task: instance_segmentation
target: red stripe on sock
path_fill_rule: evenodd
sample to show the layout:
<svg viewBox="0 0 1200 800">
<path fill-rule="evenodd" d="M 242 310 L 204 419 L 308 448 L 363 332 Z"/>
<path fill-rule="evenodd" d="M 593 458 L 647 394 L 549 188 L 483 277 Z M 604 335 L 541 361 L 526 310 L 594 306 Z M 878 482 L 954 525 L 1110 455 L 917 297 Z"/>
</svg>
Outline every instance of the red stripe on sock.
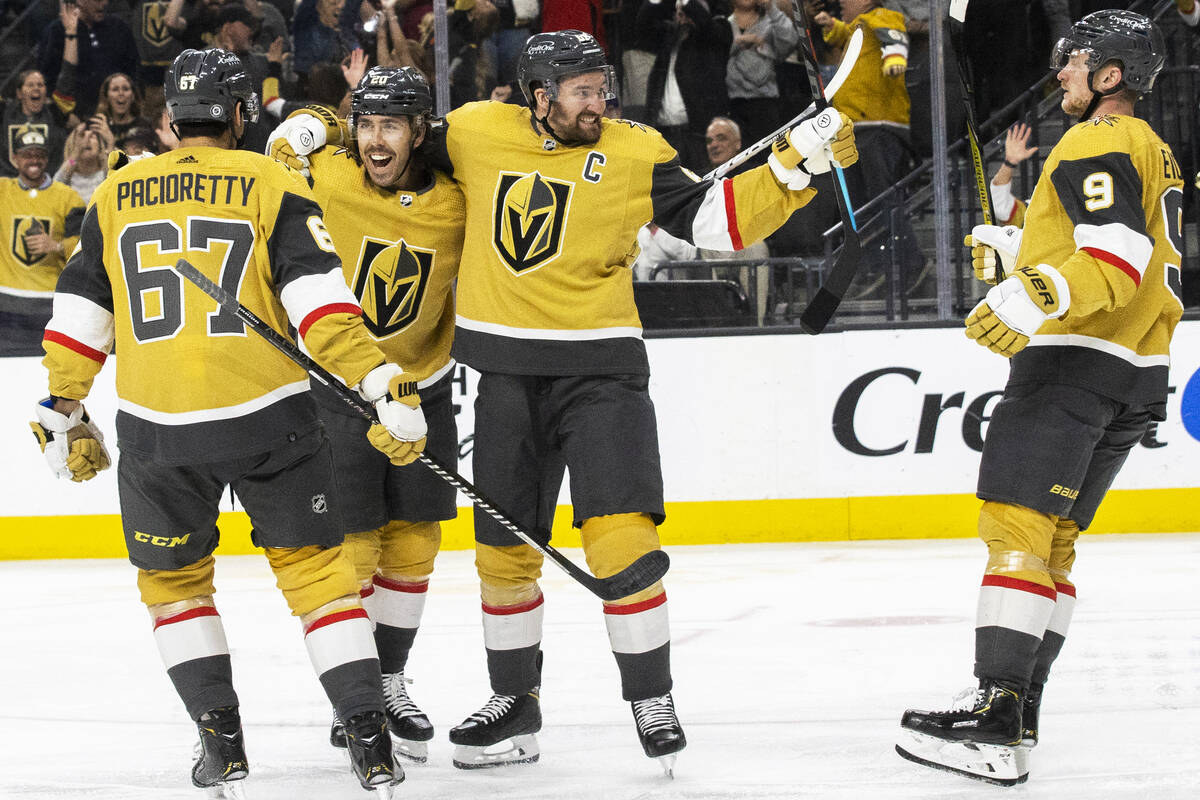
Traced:
<svg viewBox="0 0 1200 800">
<path fill-rule="evenodd" d="M 211 616 L 220 616 L 214 606 L 201 606 L 190 609 L 171 616 L 159 618 L 154 620 L 154 631 L 165 625 L 177 623 L 200 617 Z"/>
<path fill-rule="evenodd" d="M 1084 247 L 1082 250 L 1097 259 L 1116 267 L 1129 276 L 1134 282 L 1136 286 L 1140 286 L 1142 276 L 1133 266 L 1123 259 L 1116 255 L 1098 248 L 1092 247 Z"/>
<path fill-rule="evenodd" d="M 1076 590 L 1073 584 L 1069 584 L 1056 582 L 1055 587 L 1058 593 L 1068 595 L 1072 597 L 1076 597 Z"/>
<path fill-rule="evenodd" d="M 353 608 L 347 610 L 333 613 L 325 616 L 315 621 L 305 629 L 305 635 L 325 626 L 352 619 L 359 618 L 367 619 L 368 616 L 365 610 L 361 608 Z"/>
<path fill-rule="evenodd" d="M 105 362 L 107 354 L 86 345 L 76 340 L 54 330 L 45 330 L 43 340 L 57 344 L 101 364 Z"/>
<path fill-rule="evenodd" d="M 604 613 L 614 615 L 630 615 L 635 614 L 653 609 L 665 604 L 667 598 L 664 591 L 658 595 L 647 600 L 636 603 L 624 605 L 616 605 L 605 603 L 604 608 Z"/>
<path fill-rule="evenodd" d="M 369 585 L 364 587 L 360 587 L 359 593 L 360 597 L 364 599 L 373 595 L 374 593 L 374 585 Z"/>
<path fill-rule="evenodd" d="M 382 588 L 393 591 L 409 593 L 426 593 L 428 589 L 428 581 L 419 583 L 404 582 L 390 579 L 376 574 L 373 578 L 373 584 Z"/>
<path fill-rule="evenodd" d="M 1058 595 L 1054 589 L 1029 581 L 998 575 L 984 575 L 982 582 L 982 586 L 994 586 L 1026 592 L 1039 595 L 1055 601 Z"/>
<path fill-rule="evenodd" d="M 744 248 L 737 222 L 736 206 L 732 179 L 722 179 L 728 232 L 735 252 Z"/>
<path fill-rule="evenodd" d="M 540 595 L 534 600 L 524 604 L 509 606 L 490 606 L 486 604 L 482 604 L 484 613 L 498 616 L 519 614 L 531 611 L 544 603 L 544 595 Z"/>
</svg>

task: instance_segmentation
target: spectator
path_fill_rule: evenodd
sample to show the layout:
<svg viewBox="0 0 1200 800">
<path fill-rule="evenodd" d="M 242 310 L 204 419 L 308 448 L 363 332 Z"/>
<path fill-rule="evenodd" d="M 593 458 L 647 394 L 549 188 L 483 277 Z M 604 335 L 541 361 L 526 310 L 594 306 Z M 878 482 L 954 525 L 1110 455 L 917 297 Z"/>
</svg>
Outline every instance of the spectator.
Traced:
<svg viewBox="0 0 1200 800">
<path fill-rule="evenodd" d="M 14 136 L 14 157 L 18 170 L 18 176 L 0 179 L 0 214 L 12 224 L 11 242 L 0 254 L 0 355 L 40 355 L 43 330 L 51 315 L 51 299 L 57 279 L 78 236 L 84 208 L 81 199 L 67 187 L 54 185 L 46 171 L 48 160 L 47 139 L 37 127 L 25 127 Z"/>
<path fill-rule="evenodd" d="M 776 75 L 776 63 L 784 60 L 796 47 L 799 37 L 795 24 L 775 6 L 772 0 L 733 0 L 733 10 L 727 21 L 732 33 L 732 42 L 729 48 L 725 82 L 729 98 L 729 115 L 738 122 L 745 137 L 751 141 L 757 141 L 780 127 L 785 121 Z"/>
<path fill-rule="evenodd" d="M 103 116 L 115 141 L 129 129 L 135 127 L 150 128 L 150 123 L 142 115 L 142 107 L 138 91 L 130 77 L 122 73 L 114 73 L 106 78 L 101 86 L 96 109 L 97 114 Z"/>
<path fill-rule="evenodd" d="M 739 153 L 742 148 L 742 138 L 740 128 L 736 122 L 727 117 L 718 116 L 712 119 L 705 133 L 705 146 L 710 167 L 714 168 L 723 164 Z M 742 168 L 736 168 L 731 174 L 738 172 Z"/>
<path fill-rule="evenodd" d="M 283 39 L 282 44 L 285 52 L 291 50 L 289 23 L 277 7 L 266 0 L 244 0 L 244 6 L 250 13 L 255 23 L 252 27 L 253 33 L 253 47 L 255 51 L 266 52 L 277 39 Z M 235 0 L 234 4 L 243 5 Z"/>
<path fill-rule="evenodd" d="M 991 182 L 990 193 L 996 225 L 1014 225 L 1022 228 L 1024 221 L 1024 214 L 1027 204 L 1018 199 L 1012 192 L 1011 184 L 1014 172 L 1020 163 L 1037 153 L 1038 147 L 1029 147 L 1028 143 L 1032 132 L 1030 126 L 1023 123 L 1017 123 L 1006 132 L 1005 147 L 1003 162 Z"/>
<path fill-rule="evenodd" d="M 644 0 L 639 13 L 638 27 L 643 30 L 654 29 L 659 46 L 646 88 L 646 121 L 659 131 L 679 153 L 681 164 L 701 172 L 707 161 L 704 144 L 705 130 L 709 120 L 729 110 L 725 90 L 725 55 L 733 38 L 724 19 L 713 16 L 707 0 L 689 0 L 672 3 L 668 0 Z"/>
<path fill-rule="evenodd" d="M 531 35 L 539 30 L 539 18 L 541 11 L 539 0 L 493 0 L 499 16 L 497 29 L 492 33 L 484 47 L 496 69 L 496 81 L 500 84 L 512 84 L 516 77 L 516 65 L 525 43 Z"/>
<path fill-rule="evenodd" d="M 172 127 L 162 93 L 148 101 L 146 107 L 146 116 L 151 122 L 155 140 L 153 150 L 158 153 L 164 153 L 179 147 L 179 141 Z"/>
<path fill-rule="evenodd" d="M 309 71 L 319 62 L 338 64 L 357 47 L 357 42 L 343 30 L 338 20 L 345 0 L 300 0 L 293 21 L 293 45 L 295 49 L 295 69 L 298 74 L 305 77 L 305 88 Z"/>
<path fill-rule="evenodd" d="M 220 25 L 220 10 L 223 0 L 170 0 L 166 13 L 165 23 L 172 33 L 180 41 L 182 49 L 207 49 L 215 46 Z"/>
<path fill-rule="evenodd" d="M 19 74 L 15 98 L 4 102 L 0 108 L 0 124 L 5 132 L 5 158 L 0 159 L 0 177 L 15 177 L 18 173 L 13 158 L 16 148 L 16 134 L 20 131 L 31 127 L 40 131 L 45 138 L 47 152 L 53 154 L 48 169 L 56 169 L 61 162 L 62 149 L 66 137 L 67 115 L 55 102 L 48 102 L 47 88 L 42 74 L 36 70 L 27 70 Z"/>
<path fill-rule="evenodd" d="M 93 115 L 102 82 L 113 72 L 122 72 L 128 75 L 136 74 L 139 64 L 136 43 L 128 26 L 119 19 L 107 15 L 108 0 L 78 0 L 73 6 L 64 2 L 59 18 L 47 27 L 39 48 L 39 67 L 49 86 L 55 86 L 56 102 L 71 104 L 76 117 L 83 119 Z M 64 62 L 74 63 L 74 87 L 58 86 L 60 74 L 70 72 L 70 68 L 64 69 Z M 67 87 L 72 92 L 68 95 L 63 92 Z"/>
<path fill-rule="evenodd" d="M 542 0 L 541 31 L 546 32 L 565 30 L 578 30 L 592 35 L 604 49 L 608 50 L 602 18 L 602 0 Z"/>
<path fill-rule="evenodd" d="M 149 154 L 154 155 L 158 153 L 160 145 L 155 131 L 148 127 L 134 127 L 125 131 L 121 136 L 116 139 L 116 148 L 133 157 Z"/>
<path fill-rule="evenodd" d="M 982 122 L 1020 94 L 1035 79 L 1045 74 L 1047 53 L 1042 53 L 1035 59 L 1030 57 L 1030 0 L 972 0 L 967 8 L 963 34 L 966 53 L 972 68 L 977 119 Z"/>
<path fill-rule="evenodd" d="M 86 123 L 79 124 L 67 138 L 62 166 L 54 175 L 54 180 L 67 185 L 76 191 L 85 203 L 89 202 L 94 191 L 104 179 L 107 173 L 107 158 L 114 145 L 112 136 L 106 125 L 98 125 L 94 117 Z"/>
<path fill-rule="evenodd" d="M 168 0 L 130 0 L 133 4 L 133 22 L 130 26 L 137 44 L 139 60 L 137 79 L 141 86 L 160 92 L 166 68 L 181 51 L 182 45 L 167 23 Z"/>
<path fill-rule="evenodd" d="M 481 57 L 481 45 L 494 31 L 499 19 L 498 11 L 490 0 L 455 0 L 448 11 L 449 87 L 451 108 L 456 108 L 468 102 L 485 99 L 490 96 L 494 83 L 487 73 L 495 71 L 489 70 L 485 59 Z M 433 40 L 428 39 L 423 62 L 431 67 L 434 63 Z M 432 74 L 434 70 L 428 69 L 426 74 Z"/>
<path fill-rule="evenodd" d="M 1175 2 L 1178 12 L 1183 19 L 1189 26 L 1196 27 L 1200 22 L 1200 5 L 1194 0 L 1175 0 Z"/>
</svg>

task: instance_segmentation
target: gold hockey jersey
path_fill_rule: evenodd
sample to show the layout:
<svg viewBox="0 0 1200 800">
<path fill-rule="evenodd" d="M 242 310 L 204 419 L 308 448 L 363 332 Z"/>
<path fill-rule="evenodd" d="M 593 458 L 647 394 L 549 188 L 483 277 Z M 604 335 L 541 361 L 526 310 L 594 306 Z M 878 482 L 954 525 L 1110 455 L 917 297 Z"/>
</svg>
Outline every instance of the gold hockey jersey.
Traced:
<svg viewBox="0 0 1200 800">
<path fill-rule="evenodd" d="M 78 193 L 64 184 L 55 182 L 44 188 L 22 188 L 18 178 L 2 178 L 0 182 L 0 222 L 3 226 L 5 242 L 0 255 L 0 293 L 27 298 L 52 298 L 55 285 L 69 255 L 77 242 L 85 205 Z M 25 236 L 39 227 L 63 244 L 63 252 L 38 255 L 31 254 L 25 244 Z"/>
<path fill-rule="evenodd" d="M 465 200 L 452 179 L 437 172 L 429 186 L 417 191 L 394 191 L 378 187 L 368 179 L 362 166 L 345 150 L 328 145 L 310 156 L 313 193 L 324 211 L 325 222 L 342 261 L 346 282 L 362 307 L 365 326 L 388 359 L 417 376 L 419 389 L 434 383 L 452 368 L 450 353 L 454 332 L 454 286 L 462 250 Z"/>
<path fill-rule="evenodd" d="M 467 103 L 448 115 L 442 155 L 466 197 L 466 233 L 458 287 L 457 331 L 453 351 L 457 359 L 483 371 L 545 375 L 649 373 L 640 320 L 633 300 L 631 264 L 637 256 L 636 231 L 651 220 L 673 235 L 709 249 L 733 251 L 765 238 L 814 195 L 815 190 L 789 191 L 764 166 L 721 181 L 701 181 L 680 166 L 677 155 L 657 131 L 629 121 L 603 119 L 600 140 L 593 145 L 566 147 L 534 129 L 528 109 L 498 102 Z"/>
<path fill-rule="evenodd" d="M 863 44 L 858 60 L 846 80 L 831 103 L 856 124 L 875 122 L 908 128 L 910 120 L 910 102 L 903 74 L 891 77 L 884 73 L 884 67 L 896 64 L 907 64 L 908 44 L 904 15 L 898 11 L 880 7 L 861 14 L 847 24 L 835 18 L 833 27 L 823 33 L 823 39 L 834 47 L 844 48 L 856 28 L 863 29 Z"/>
<path fill-rule="evenodd" d="M 82 400 L 115 340 L 117 350 L 118 434 L 120 447 L 172 464 L 220 460 L 267 451 L 290 435 L 318 425 L 306 373 L 171 268 L 181 257 L 237 297 L 243 305 L 278 331 L 294 327 L 315 359 L 351 385 L 384 360 L 359 318 L 360 309 L 348 289 L 320 210 L 303 178 L 261 154 L 206 147 L 189 147 L 133 163 L 111 174 L 97 190 L 83 223 L 80 244 L 60 278 L 44 343 L 51 394 Z"/>
<path fill-rule="evenodd" d="M 1045 322 L 1024 350 L 1013 358 L 1011 382 L 1047 380 L 1086 387 L 1119 401 L 1160 406 L 1166 399 L 1170 339 L 1182 312 L 1180 272 L 1182 241 L 1182 175 L 1171 150 L 1143 120 L 1128 116 L 1110 115 L 1079 123 L 1068 130 L 1048 156 L 1025 215 L 1018 265 L 1051 264 L 1063 274 L 1070 288 L 1070 307 L 1063 317 Z"/>
</svg>

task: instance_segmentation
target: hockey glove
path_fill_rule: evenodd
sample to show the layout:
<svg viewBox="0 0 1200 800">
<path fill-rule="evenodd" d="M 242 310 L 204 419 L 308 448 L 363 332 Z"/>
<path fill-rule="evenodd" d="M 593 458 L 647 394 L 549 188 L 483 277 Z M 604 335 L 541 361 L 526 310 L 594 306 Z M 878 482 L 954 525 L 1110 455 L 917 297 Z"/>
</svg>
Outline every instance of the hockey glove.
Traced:
<svg viewBox="0 0 1200 800">
<path fill-rule="evenodd" d="M 806 188 L 812 175 L 827 173 L 835 162 L 838 167 L 849 166 L 858 160 L 852 125 L 848 117 L 832 108 L 827 108 L 819 114 L 802 122 L 774 141 L 768 163 L 776 178 L 793 190 Z"/>
<path fill-rule="evenodd" d="M 104 445 L 103 435 L 87 414 L 82 404 L 68 415 L 54 411 L 52 398 L 47 398 L 36 405 L 37 422 L 31 422 L 30 426 L 55 477 L 81 482 L 94 478 L 98 472 L 108 468 L 112 462 Z"/>
<path fill-rule="evenodd" d="M 308 156 L 328 143 L 341 144 L 342 132 L 337 116 L 327 108 L 313 104 L 297 110 L 272 131 L 267 142 L 267 155 L 299 172 L 306 177 L 310 177 Z"/>
<path fill-rule="evenodd" d="M 993 285 L 997 283 L 996 260 L 998 254 L 1003 273 L 1007 276 L 1013 273 L 1022 238 L 1022 229 L 1015 226 L 976 225 L 964 239 L 964 244 L 972 249 L 972 266 L 977 279 Z"/>
<path fill-rule="evenodd" d="M 367 374 L 358 387 L 359 395 L 374 404 L 379 420 L 368 432 L 368 438 L 372 445 L 386 455 L 393 464 L 400 466 L 413 462 L 423 451 L 426 444 L 427 427 L 416 388 L 415 378 L 394 364 L 383 364 Z"/>
<path fill-rule="evenodd" d="M 966 335 L 981 345 L 1006 357 L 1010 357 L 1025 347 L 1031 338 L 1046 320 L 1061 317 L 1070 306 L 1069 286 L 1061 274 L 1054 267 L 1044 264 L 1037 267 L 1027 266 L 1019 269 L 1011 276 L 992 288 L 966 318 Z"/>
</svg>

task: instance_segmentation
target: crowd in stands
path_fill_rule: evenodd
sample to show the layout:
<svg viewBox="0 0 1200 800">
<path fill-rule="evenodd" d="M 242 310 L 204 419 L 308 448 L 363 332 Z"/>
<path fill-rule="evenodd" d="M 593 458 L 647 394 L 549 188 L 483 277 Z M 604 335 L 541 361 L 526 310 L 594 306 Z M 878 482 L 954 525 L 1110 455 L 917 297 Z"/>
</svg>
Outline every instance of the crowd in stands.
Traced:
<svg viewBox="0 0 1200 800">
<path fill-rule="evenodd" d="M 298 104 L 320 103 L 345 114 L 349 90 L 371 64 L 412 65 L 448 87 L 452 107 L 483 98 L 522 103 L 514 82 L 517 57 L 527 37 L 540 30 L 579 29 L 593 33 L 605 46 L 622 79 L 619 114 L 656 127 L 679 152 L 682 163 L 701 175 L 794 117 L 812 100 L 798 47 L 807 45 L 794 20 L 796 3 L 803 2 L 823 72 L 832 74 L 853 28 L 864 28 L 864 47 L 856 68 L 834 102 L 855 121 L 862 165 L 848 174 L 854 203 L 860 206 L 890 186 L 930 152 L 929 0 L 448 0 L 449 75 L 435 78 L 433 0 L 8 0 L 0 20 L 9 30 L 0 56 L 1 116 L 8 151 L 0 161 L 0 173 L 15 180 L 14 154 L 18 133 L 33 126 L 45 136 L 49 174 L 88 199 L 105 174 L 109 151 L 163 152 L 176 144 L 165 115 L 161 85 L 165 67 L 185 48 L 223 47 L 240 55 L 263 101 L 264 113 L 242 145 L 261 151 L 270 130 Z M 1113 3 L 1093 0 L 972 0 L 966 28 L 967 52 L 973 64 L 979 119 L 1004 105 L 1044 73 L 1051 45 L 1075 18 Z M 771 256 L 820 255 L 821 231 L 838 220 L 827 191 L 801 221 L 787 225 L 767 243 Z M 908 231 L 893 233 L 915 270 L 925 261 Z M 705 256 L 663 244 L 646 250 Z"/>
</svg>

